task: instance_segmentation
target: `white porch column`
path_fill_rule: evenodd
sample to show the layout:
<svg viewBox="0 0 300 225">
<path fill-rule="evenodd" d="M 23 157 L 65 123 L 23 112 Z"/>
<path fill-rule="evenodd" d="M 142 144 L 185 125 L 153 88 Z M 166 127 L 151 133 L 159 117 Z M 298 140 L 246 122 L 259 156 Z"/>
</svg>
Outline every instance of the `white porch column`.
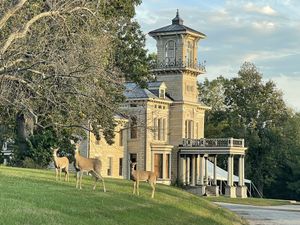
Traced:
<svg viewBox="0 0 300 225">
<path fill-rule="evenodd" d="M 182 156 L 181 154 L 180 161 L 180 179 L 184 186 L 185 184 L 186 186 L 186 156 Z"/>
<path fill-rule="evenodd" d="M 239 184 L 238 182 L 239 186 L 243 186 L 243 176 L 242 161 L 242 156 L 240 156 L 239 159 L 239 175 L 238 173 L 239 179 Z"/>
<path fill-rule="evenodd" d="M 166 175 L 167 171 L 165 169 L 166 155 L 167 154 L 163 153 L 163 155 L 162 159 L 163 157 L 162 162 L 163 160 L 162 165 L 163 169 L 162 167 L 162 174 L 163 172 L 162 176 L 164 181 L 166 179 Z"/>
<path fill-rule="evenodd" d="M 196 172 L 196 164 L 195 166 L 196 162 L 196 158 L 195 155 L 192 155 L 191 158 L 191 186 L 195 186 L 196 182 L 195 184 Z"/>
<path fill-rule="evenodd" d="M 205 159 L 205 182 L 204 180 L 205 185 L 208 185 L 208 156 L 206 156 Z"/>
<path fill-rule="evenodd" d="M 244 173 L 244 155 L 240 155 L 239 160 L 239 184 L 237 188 L 237 196 L 243 198 L 247 198 L 247 186 L 245 186 L 244 177 L 245 176 Z"/>
<path fill-rule="evenodd" d="M 190 156 L 187 156 L 186 161 L 186 185 L 190 185 Z"/>
<path fill-rule="evenodd" d="M 241 157 L 242 164 L 241 162 L 242 166 L 241 164 L 242 174 L 242 186 L 246 185 L 245 184 L 245 165 L 244 164 L 245 160 L 245 156 L 243 154 Z"/>
<path fill-rule="evenodd" d="M 200 155 L 197 155 L 196 160 L 196 185 L 200 185 L 200 167 L 201 169 L 200 164 Z"/>
<path fill-rule="evenodd" d="M 213 185 L 217 185 L 217 156 L 218 155 L 214 156 L 214 172 L 213 170 L 214 176 Z"/>
<path fill-rule="evenodd" d="M 204 169 L 205 171 L 204 166 L 204 159 L 203 155 L 199 155 L 199 159 L 200 165 L 199 164 L 200 168 L 199 179 L 199 183 L 202 187 L 204 184 L 204 172 L 205 174 Z"/>
<path fill-rule="evenodd" d="M 227 173 L 228 171 L 227 184 L 229 186 L 233 186 L 233 165 L 234 167 L 233 162 L 233 155 L 229 155 L 228 160 L 228 166 Z"/>
<path fill-rule="evenodd" d="M 236 198 L 236 188 L 233 184 L 233 179 L 234 163 L 234 157 L 233 155 L 229 155 L 228 158 L 228 170 L 227 185 L 225 189 L 225 195 L 232 198 Z"/>
</svg>

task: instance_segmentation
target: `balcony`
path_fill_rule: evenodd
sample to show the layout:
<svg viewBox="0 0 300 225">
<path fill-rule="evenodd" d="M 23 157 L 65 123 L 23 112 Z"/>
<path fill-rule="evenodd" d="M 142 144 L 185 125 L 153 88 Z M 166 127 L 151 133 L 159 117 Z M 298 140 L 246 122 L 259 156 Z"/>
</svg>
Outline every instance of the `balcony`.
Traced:
<svg viewBox="0 0 300 225">
<path fill-rule="evenodd" d="M 177 71 L 188 70 L 197 74 L 201 74 L 206 73 L 205 62 L 203 63 L 198 62 L 197 59 L 192 60 L 184 59 L 173 60 L 169 58 L 166 58 L 166 60 L 158 61 L 155 62 L 151 64 L 151 70 L 154 72 L 168 71 L 172 70 L 173 71 Z"/>
<path fill-rule="evenodd" d="M 182 142 L 182 145 L 179 145 L 179 148 L 182 152 L 193 154 L 197 153 L 202 154 L 244 154 L 246 149 L 247 149 L 244 145 L 244 139 L 224 138 L 208 139 L 204 138 L 198 139 L 190 139 L 184 138 Z"/>
</svg>

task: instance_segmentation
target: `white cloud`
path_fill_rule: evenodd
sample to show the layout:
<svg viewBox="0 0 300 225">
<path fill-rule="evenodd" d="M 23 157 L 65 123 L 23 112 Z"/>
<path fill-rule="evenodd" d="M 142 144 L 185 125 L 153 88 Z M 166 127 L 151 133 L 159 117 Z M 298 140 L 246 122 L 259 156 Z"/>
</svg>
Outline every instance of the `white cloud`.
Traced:
<svg viewBox="0 0 300 225">
<path fill-rule="evenodd" d="M 254 22 L 252 22 L 253 27 L 256 29 L 267 31 L 274 30 L 275 28 L 275 23 L 268 21 L 259 21 L 261 22 L 256 21 Z"/>
<path fill-rule="evenodd" d="M 298 54 L 298 53 L 292 50 L 288 49 L 285 50 L 283 49 L 279 52 L 275 50 L 273 51 L 257 51 L 249 53 L 248 53 L 243 57 L 244 59 L 244 61 L 249 61 L 249 62 L 269 60 L 275 60 L 290 56 L 292 56 Z"/>
<path fill-rule="evenodd" d="M 266 15 L 268 15 L 272 16 L 277 14 L 277 12 L 271 7 L 269 5 L 261 7 L 254 4 L 255 3 L 249 2 L 251 3 L 247 3 L 244 7 L 245 10 L 249 12 L 254 12 Z"/>
<path fill-rule="evenodd" d="M 138 21 L 142 21 L 143 23 L 148 25 L 152 25 L 157 23 L 159 18 L 151 12 L 148 10 L 144 8 L 140 8 L 140 9 L 136 11 L 136 17 Z"/>
</svg>

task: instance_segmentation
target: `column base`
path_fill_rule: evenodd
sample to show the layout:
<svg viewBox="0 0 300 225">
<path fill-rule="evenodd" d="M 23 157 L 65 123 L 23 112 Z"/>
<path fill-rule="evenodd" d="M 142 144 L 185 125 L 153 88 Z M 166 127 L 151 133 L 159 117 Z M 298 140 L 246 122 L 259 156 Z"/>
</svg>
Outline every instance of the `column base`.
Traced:
<svg viewBox="0 0 300 225">
<path fill-rule="evenodd" d="M 205 195 L 206 190 L 206 186 L 193 186 L 195 187 L 190 186 L 186 186 L 185 189 L 187 191 L 194 194 L 201 196 Z"/>
<path fill-rule="evenodd" d="M 247 198 L 247 186 L 238 186 L 236 189 L 236 193 L 237 197 L 243 198 Z"/>
<path fill-rule="evenodd" d="M 236 198 L 236 187 L 232 186 L 226 186 L 225 189 L 225 196 L 232 198 Z"/>
<path fill-rule="evenodd" d="M 219 186 L 214 185 L 212 186 L 207 186 L 206 189 L 206 194 L 212 196 L 217 196 L 218 198 L 219 194 Z"/>
</svg>

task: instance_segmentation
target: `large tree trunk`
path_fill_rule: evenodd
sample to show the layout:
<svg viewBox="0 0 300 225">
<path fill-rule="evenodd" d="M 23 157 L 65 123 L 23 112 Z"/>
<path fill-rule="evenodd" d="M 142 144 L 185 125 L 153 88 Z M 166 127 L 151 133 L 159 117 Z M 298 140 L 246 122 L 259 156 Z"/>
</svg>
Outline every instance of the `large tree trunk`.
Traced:
<svg viewBox="0 0 300 225">
<path fill-rule="evenodd" d="M 26 129 L 26 121 L 25 116 L 23 113 L 19 113 L 16 118 L 16 124 L 17 130 L 16 128 L 17 139 L 17 143 L 19 148 L 20 156 L 21 159 L 24 159 L 28 152 L 27 134 Z"/>
</svg>

